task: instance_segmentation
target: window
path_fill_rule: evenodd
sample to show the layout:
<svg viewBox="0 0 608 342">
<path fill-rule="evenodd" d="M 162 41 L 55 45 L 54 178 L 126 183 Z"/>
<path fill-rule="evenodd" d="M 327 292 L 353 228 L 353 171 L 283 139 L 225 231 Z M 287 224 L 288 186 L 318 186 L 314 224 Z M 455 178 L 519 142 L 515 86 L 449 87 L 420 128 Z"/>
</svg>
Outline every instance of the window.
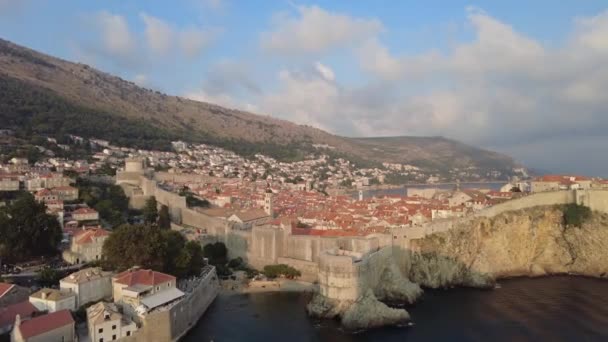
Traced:
<svg viewBox="0 0 608 342">
<path fill-rule="evenodd" d="M 160 291 L 160 286 L 157 286 L 157 291 Z"/>
<path fill-rule="evenodd" d="M 116 335 L 112 335 L 112 340 L 116 340 Z"/>
<path fill-rule="evenodd" d="M 103 333 L 103 328 L 99 328 L 98 331 L 98 333 Z"/>
<path fill-rule="evenodd" d="M 126 336 L 131 336 L 131 331 L 127 331 Z"/>
<path fill-rule="evenodd" d="M 99 342 L 103 342 L 104 340 L 105 339 L 101 338 L 100 337 Z"/>
<path fill-rule="evenodd" d="M 112 325 L 112 330 L 115 330 L 116 329 L 116 325 Z"/>
</svg>

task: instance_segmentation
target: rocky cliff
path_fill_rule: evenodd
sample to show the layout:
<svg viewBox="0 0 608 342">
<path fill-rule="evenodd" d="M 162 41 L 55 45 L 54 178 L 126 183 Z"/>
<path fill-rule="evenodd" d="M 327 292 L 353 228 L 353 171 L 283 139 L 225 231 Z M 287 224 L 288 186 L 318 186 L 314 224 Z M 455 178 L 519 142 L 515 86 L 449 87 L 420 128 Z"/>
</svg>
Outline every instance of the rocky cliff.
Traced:
<svg viewBox="0 0 608 342">
<path fill-rule="evenodd" d="M 380 302 L 412 303 L 423 294 L 420 286 L 430 288 L 447 288 L 457 286 L 493 288 L 497 279 L 518 276 L 540 276 L 552 274 L 572 274 L 608 278 L 608 214 L 595 213 L 579 227 L 565 225 L 562 208 L 558 206 L 544 206 L 503 213 L 492 218 L 482 217 L 469 220 L 451 230 L 411 241 L 411 251 L 406 251 L 408 261 L 398 269 L 396 260 L 386 260 L 386 266 L 375 289 L 367 291 L 357 301 L 339 301 L 330 299 L 317 294 L 307 308 L 311 315 L 324 318 L 340 317 L 346 328 L 360 329 L 400 323 L 409 319 L 409 314 L 403 309 L 393 309 Z"/>
<path fill-rule="evenodd" d="M 608 277 L 608 215 L 595 213 L 580 227 L 566 226 L 563 221 L 563 211 L 559 206 L 539 207 L 504 213 L 491 218 L 480 218 L 470 221 L 464 226 L 445 232 L 432 235 L 422 239 L 412 241 L 412 254 L 411 267 L 406 272 L 410 280 L 424 287 L 439 288 L 458 286 L 489 287 L 499 278 L 518 276 L 540 276 L 550 274 L 573 274 L 598 277 Z"/>
</svg>

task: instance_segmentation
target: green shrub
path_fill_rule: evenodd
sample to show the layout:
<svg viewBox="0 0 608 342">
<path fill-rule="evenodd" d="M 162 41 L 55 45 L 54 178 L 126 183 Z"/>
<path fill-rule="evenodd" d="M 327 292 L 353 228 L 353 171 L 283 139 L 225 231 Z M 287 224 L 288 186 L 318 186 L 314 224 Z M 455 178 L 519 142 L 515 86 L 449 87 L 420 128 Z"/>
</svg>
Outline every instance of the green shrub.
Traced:
<svg viewBox="0 0 608 342">
<path fill-rule="evenodd" d="M 290 266 L 283 264 L 278 264 L 276 265 L 268 265 L 264 267 L 263 272 L 264 275 L 269 278 L 272 279 L 282 276 L 291 279 L 301 276 L 301 272 Z"/>
<path fill-rule="evenodd" d="M 240 257 L 236 257 L 238 258 L 232 259 L 228 262 L 228 267 L 234 269 L 239 269 L 243 264 L 243 259 Z"/>
<path fill-rule="evenodd" d="M 575 204 L 569 204 L 564 207 L 563 212 L 564 225 L 570 226 L 581 227 L 584 222 L 591 216 L 591 212 L 590 208 L 583 205 Z"/>
</svg>

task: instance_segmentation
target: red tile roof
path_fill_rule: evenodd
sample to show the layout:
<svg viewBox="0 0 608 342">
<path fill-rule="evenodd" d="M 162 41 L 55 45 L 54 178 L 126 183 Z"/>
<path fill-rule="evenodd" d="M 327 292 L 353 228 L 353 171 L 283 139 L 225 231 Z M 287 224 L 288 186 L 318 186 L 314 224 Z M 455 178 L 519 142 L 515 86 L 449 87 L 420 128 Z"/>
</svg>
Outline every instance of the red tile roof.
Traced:
<svg viewBox="0 0 608 342">
<path fill-rule="evenodd" d="M 60 328 L 70 324 L 74 324 L 74 321 L 68 309 L 36 317 L 22 322 L 19 329 L 23 338 L 26 339 Z"/>
<path fill-rule="evenodd" d="M 14 285 L 13 284 L 3 283 L 5 282 L 0 282 L 0 298 L 6 294 Z"/>
<path fill-rule="evenodd" d="M 153 286 L 162 283 L 173 281 L 176 279 L 175 277 L 170 275 L 150 270 L 128 270 L 119 274 L 114 277 L 115 282 L 123 285 L 132 286 L 138 284 L 148 285 Z"/>
<path fill-rule="evenodd" d="M 17 315 L 20 315 L 21 319 L 25 318 L 32 317 L 32 315 L 38 311 L 35 306 L 26 300 L 22 302 L 10 305 L 6 307 L 0 309 L 0 328 L 8 326 L 13 324 Z"/>
<path fill-rule="evenodd" d="M 84 208 L 80 208 L 74 211 L 73 214 L 82 214 L 97 213 L 97 211 L 91 208 L 83 207 Z"/>
<path fill-rule="evenodd" d="M 108 236 L 110 233 L 107 231 L 103 229 L 99 228 L 88 228 L 88 229 L 78 232 L 74 237 L 74 241 L 78 244 L 84 244 L 93 242 L 93 238 L 100 237 Z"/>
</svg>

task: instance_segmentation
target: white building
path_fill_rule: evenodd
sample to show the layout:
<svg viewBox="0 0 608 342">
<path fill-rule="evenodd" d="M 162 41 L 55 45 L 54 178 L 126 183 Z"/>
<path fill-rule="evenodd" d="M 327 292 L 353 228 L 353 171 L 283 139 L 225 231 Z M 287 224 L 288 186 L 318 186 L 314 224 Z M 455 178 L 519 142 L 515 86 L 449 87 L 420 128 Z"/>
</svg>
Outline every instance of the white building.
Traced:
<svg viewBox="0 0 608 342">
<path fill-rule="evenodd" d="M 63 252 L 63 258 L 67 263 L 76 264 L 100 260 L 101 258 L 103 243 L 110 233 L 104 229 L 98 228 L 90 228 L 81 231 L 74 235 L 71 242 L 70 249 Z"/>
<path fill-rule="evenodd" d="M 35 306 L 40 311 L 47 311 L 51 313 L 65 309 L 74 311 L 76 308 L 76 296 L 74 293 L 66 292 L 55 289 L 44 288 L 30 295 L 29 302 Z"/>
<path fill-rule="evenodd" d="M 135 322 L 124 316 L 120 313 L 117 306 L 113 303 L 100 302 L 87 308 L 87 320 L 90 342 L 97 342 L 112 341 L 131 336 L 137 331 L 137 326 Z"/>
<path fill-rule="evenodd" d="M 74 293 L 76 296 L 76 308 L 92 302 L 96 302 L 103 299 L 108 299 L 112 297 L 112 291 L 111 272 L 105 272 L 100 269 L 102 268 L 87 268 L 71 274 L 60 280 L 60 289 L 65 292 Z"/>
</svg>

